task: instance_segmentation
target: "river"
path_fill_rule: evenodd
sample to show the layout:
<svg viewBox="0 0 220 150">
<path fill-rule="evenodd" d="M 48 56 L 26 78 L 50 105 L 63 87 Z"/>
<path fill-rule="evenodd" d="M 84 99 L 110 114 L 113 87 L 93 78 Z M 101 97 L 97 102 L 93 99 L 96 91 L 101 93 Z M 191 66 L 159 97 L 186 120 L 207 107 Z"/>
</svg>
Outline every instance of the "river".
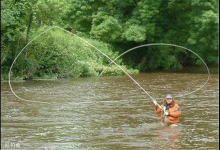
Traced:
<svg viewBox="0 0 220 150">
<path fill-rule="evenodd" d="M 69 149 L 84 150 L 120 150 L 124 149 L 128 150 L 165 149 L 219 149 L 219 79 L 218 73 L 211 74 L 209 82 L 201 89 L 194 93 L 187 95 L 187 94 L 203 85 L 207 78 L 207 74 L 193 73 L 143 73 L 132 77 L 152 96 L 160 105 L 166 94 L 171 93 L 179 103 L 182 113 L 180 120 L 182 125 L 176 128 L 166 127 L 162 127 L 160 123 L 160 116 L 154 113 L 154 105 L 151 98 L 144 92 L 131 80 L 127 76 L 107 77 L 94 77 L 74 79 L 59 80 L 12 82 L 13 89 L 16 94 L 27 101 L 21 100 L 15 97 L 12 93 L 7 82 L 1 82 L 1 149 L 48 150 L 65 150 Z M 186 96 L 177 97 L 184 94 Z"/>
</svg>

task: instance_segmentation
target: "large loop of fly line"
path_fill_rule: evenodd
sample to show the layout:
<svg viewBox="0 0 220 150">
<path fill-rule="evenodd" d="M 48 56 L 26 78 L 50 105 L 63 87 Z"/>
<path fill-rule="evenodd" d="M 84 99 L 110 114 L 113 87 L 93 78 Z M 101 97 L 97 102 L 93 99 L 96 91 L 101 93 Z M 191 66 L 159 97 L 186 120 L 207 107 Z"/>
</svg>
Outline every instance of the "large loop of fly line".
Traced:
<svg viewBox="0 0 220 150">
<path fill-rule="evenodd" d="M 100 50 L 93 45 L 77 35 L 72 33 L 71 32 L 64 29 L 60 27 L 56 26 L 52 27 L 46 30 L 31 40 L 18 54 L 15 58 L 9 70 L 8 79 L 9 77 L 9 85 L 11 92 L 12 90 L 13 95 L 17 97 L 19 99 L 23 101 L 29 102 L 40 103 L 44 103 L 51 104 L 47 102 L 42 102 L 30 100 L 25 99 L 21 98 L 14 92 L 12 87 L 11 84 L 11 73 L 13 66 L 20 54 L 24 51 L 27 46 L 39 37 L 44 34 L 50 30 L 54 28 L 57 28 L 73 35 L 80 39 L 84 42 L 91 46 L 92 47 L 96 50 L 100 52 L 101 54 L 107 58 L 118 67 L 134 82 L 151 98 L 155 104 L 157 104 L 161 109 L 161 107 L 151 95 L 146 91 L 145 90 L 144 88 L 140 86 L 138 82 L 131 77 L 125 70 L 114 61 L 108 56 Z"/>
<path fill-rule="evenodd" d="M 92 47 L 99 52 L 104 56 L 110 60 L 111 62 L 112 63 L 113 63 L 120 69 L 134 82 L 151 98 L 155 104 L 159 106 L 162 109 L 161 107 L 147 91 L 144 91 L 146 90 L 142 87 L 141 87 L 139 83 L 135 80 L 120 66 L 108 56 L 100 50 L 93 45 L 77 35 L 60 27 L 56 26 L 52 27 L 46 30 L 35 37 L 29 42 L 24 46 L 24 47 L 18 54 L 15 58 L 10 67 L 8 75 L 9 81 L 8 81 L 10 89 L 12 92 L 14 96 L 23 101 L 37 103 L 51 104 L 47 102 L 42 102 L 30 100 L 24 99 L 20 97 L 14 92 L 12 87 L 11 84 L 11 72 L 14 65 L 17 59 L 20 55 L 26 48 L 27 46 L 39 37 L 44 34 L 51 30 L 51 29 L 56 28 L 64 31 L 75 36 L 84 42 Z"/>
<path fill-rule="evenodd" d="M 139 48 L 151 46 L 171 46 L 181 48 L 186 50 L 192 53 L 198 57 L 203 63 L 207 70 L 208 76 L 204 84 L 203 84 L 198 88 L 194 90 L 193 91 L 179 96 L 174 96 L 177 97 L 181 97 L 189 95 L 201 89 L 208 83 L 210 76 L 210 72 L 208 67 L 204 60 L 196 53 L 193 51 L 185 47 L 173 44 L 165 43 L 153 43 L 149 44 L 146 44 L 135 47 L 128 50 L 124 52 L 115 58 L 113 61 L 115 61 L 121 57 L 129 52 L 134 51 L 132 50 L 137 50 Z M 100 76 L 104 73 L 107 68 L 106 68 L 100 73 L 99 77 Z M 110 62 L 107 67 L 111 65 L 113 63 L 111 62 Z"/>
<path fill-rule="evenodd" d="M 12 90 L 13 95 L 17 97 L 19 99 L 27 102 L 42 103 L 51 104 L 47 102 L 42 102 L 30 100 L 25 99 L 21 98 L 14 92 L 12 87 L 11 84 L 11 73 L 13 66 L 15 63 L 20 54 L 25 50 L 27 46 L 39 37 L 44 34 L 50 30 L 54 28 L 57 28 L 75 36 L 92 47 L 96 50 L 100 52 L 100 53 L 111 61 L 110 65 L 111 64 L 114 64 L 120 69 L 136 84 L 153 100 L 153 102 L 161 108 L 161 107 L 157 102 L 142 86 L 126 72 L 122 67 L 118 65 L 115 61 L 117 59 L 123 55 L 135 49 L 148 45 L 153 45 L 153 44 L 148 44 L 139 46 L 128 50 L 120 55 L 114 60 L 113 60 L 108 56 L 100 50 L 93 45 L 77 35 L 60 27 L 56 26 L 55 26 L 46 30 L 35 37 L 29 42 L 27 44 L 18 54 L 15 58 L 13 62 L 12 63 L 11 67 L 10 67 L 8 75 L 9 81 L 8 81 L 11 92 Z M 176 47 L 180 47 L 188 50 L 192 52 L 198 56 L 202 61 L 205 65 L 209 73 L 208 67 L 207 66 L 203 60 L 197 54 L 190 50 L 181 46 L 175 45 Z M 173 44 L 158 43 L 154 43 L 155 46 L 156 45 L 171 45 Z M 208 77 L 207 81 L 204 85 L 208 82 L 209 76 Z M 104 71 L 103 69 L 102 73 Z"/>
</svg>

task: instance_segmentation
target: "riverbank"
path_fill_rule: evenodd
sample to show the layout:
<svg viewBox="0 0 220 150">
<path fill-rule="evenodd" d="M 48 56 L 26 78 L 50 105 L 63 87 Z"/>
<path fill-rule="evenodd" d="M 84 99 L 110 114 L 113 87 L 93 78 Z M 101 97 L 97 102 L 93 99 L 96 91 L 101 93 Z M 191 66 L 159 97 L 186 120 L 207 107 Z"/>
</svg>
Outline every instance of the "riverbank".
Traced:
<svg viewBox="0 0 220 150">
<path fill-rule="evenodd" d="M 146 73 L 184 73 L 202 74 L 204 74 L 208 73 L 207 69 L 206 68 L 196 67 L 184 67 L 183 69 L 179 70 L 166 70 L 161 71 L 161 70 L 145 72 Z M 122 71 L 116 66 L 114 67 L 109 67 L 101 68 L 97 69 L 97 75 L 95 76 L 99 76 L 101 72 L 102 74 L 102 76 L 120 76 L 125 75 L 123 71 Z M 24 81 L 27 80 L 55 80 L 62 79 L 57 76 L 57 74 L 53 74 L 55 75 L 51 75 L 35 76 L 30 79 L 25 79 L 25 76 L 23 76 L 11 77 L 11 81 L 18 82 Z M 219 67 L 217 66 L 210 66 L 211 67 L 208 67 L 210 75 L 211 74 L 219 74 Z M 124 66 L 123 68 L 131 75 L 136 75 L 140 73 L 142 73 L 137 70 L 133 69 L 126 69 Z M 1 82 L 7 82 L 8 80 L 8 74 L 1 74 Z M 90 77 L 96 77 L 94 76 L 87 76 Z M 65 78 L 63 79 L 69 79 L 67 78 L 69 77 Z M 78 78 L 83 78 L 81 77 L 80 77 Z M 69 78 L 71 78 L 70 76 Z"/>
<path fill-rule="evenodd" d="M 204 67 L 198 67 L 195 66 L 191 67 L 183 67 L 183 69 L 175 70 L 166 70 L 160 71 L 162 70 L 149 71 L 152 73 L 157 73 L 161 72 L 165 73 L 163 72 L 170 73 L 190 73 L 201 74 L 208 73 L 208 71 L 209 69 L 209 73 L 212 74 L 218 74 L 219 72 L 219 66 L 208 66 L 208 69 Z"/>
<path fill-rule="evenodd" d="M 31 78 L 26 78 L 26 75 L 18 76 L 12 76 L 11 79 L 12 81 L 16 81 L 33 80 L 55 80 L 65 78 L 76 78 L 89 77 L 93 77 L 100 76 L 101 73 L 101 76 L 121 76 L 126 74 L 121 70 L 121 69 L 116 66 L 107 67 L 105 66 L 103 67 L 95 68 L 95 73 L 91 74 L 87 76 L 69 77 L 59 77 L 59 75 L 57 74 L 51 74 L 49 75 L 45 74 L 41 76 L 34 76 Z M 125 66 L 119 66 L 122 67 L 128 74 L 132 75 L 136 75 L 140 72 L 136 69 L 129 69 Z M 1 77 L 1 82 L 6 81 L 9 79 L 8 74 L 3 74 L 2 72 Z"/>
</svg>

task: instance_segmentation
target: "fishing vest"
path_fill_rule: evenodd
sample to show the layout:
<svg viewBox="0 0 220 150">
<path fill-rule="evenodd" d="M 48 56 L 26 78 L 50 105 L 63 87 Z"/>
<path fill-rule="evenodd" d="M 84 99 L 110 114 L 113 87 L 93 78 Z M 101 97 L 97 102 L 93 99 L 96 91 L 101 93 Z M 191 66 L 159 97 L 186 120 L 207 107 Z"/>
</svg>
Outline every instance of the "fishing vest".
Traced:
<svg viewBox="0 0 220 150">
<path fill-rule="evenodd" d="M 169 107 L 167 106 L 162 105 L 161 107 L 164 109 L 162 111 L 161 109 L 157 107 L 155 110 L 155 111 L 158 115 L 160 112 L 161 116 L 161 121 L 164 125 L 168 125 L 176 123 L 179 123 L 180 122 L 180 118 L 181 112 L 179 105 L 176 103 L 175 103 Z M 166 116 L 164 114 L 164 110 L 168 110 L 169 114 L 170 115 Z"/>
</svg>

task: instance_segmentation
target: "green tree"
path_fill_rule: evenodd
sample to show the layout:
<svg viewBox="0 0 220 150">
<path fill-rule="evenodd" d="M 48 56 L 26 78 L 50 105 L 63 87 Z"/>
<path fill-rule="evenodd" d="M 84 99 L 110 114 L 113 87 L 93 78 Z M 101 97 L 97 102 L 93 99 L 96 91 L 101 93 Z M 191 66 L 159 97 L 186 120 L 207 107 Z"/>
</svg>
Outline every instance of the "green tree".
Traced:
<svg viewBox="0 0 220 150">
<path fill-rule="evenodd" d="M 219 24 L 218 5 L 218 1 L 214 0 L 204 1 L 199 0 L 197 1 L 192 1 L 191 4 L 192 10 L 190 15 L 191 15 L 192 20 L 191 25 L 189 29 L 190 37 L 189 37 L 187 42 L 189 42 L 191 47 L 195 50 L 195 52 L 199 54 L 208 64 L 218 64 L 218 45 L 219 47 L 218 40 L 218 36 L 219 30 L 218 26 Z M 191 56 L 195 59 L 195 63 L 199 65 L 203 65 L 202 64 L 201 60 L 200 60 L 194 56 Z"/>
<path fill-rule="evenodd" d="M 2 14 L 1 15 L 1 49 L 1 57 L 2 71 L 7 72 L 10 65 L 18 51 L 26 45 L 32 36 L 33 38 L 43 27 L 58 25 L 80 36 L 94 41 L 107 43 L 109 48 L 106 52 L 110 55 L 112 50 L 115 55 L 136 46 L 151 43 L 169 43 L 183 46 L 192 50 L 198 54 L 210 65 L 214 65 L 218 64 L 218 26 L 219 22 L 218 15 L 218 0 L 210 0 L 206 1 L 200 0 L 187 1 L 179 0 L 160 0 L 156 1 L 152 0 L 59 0 L 21 0 L 17 1 L 13 0 L 3 1 L 1 3 Z M 119 63 L 144 71 L 159 69 L 157 70 L 177 69 L 186 66 L 203 65 L 201 61 L 195 55 L 190 52 L 172 47 L 157 46 L 151 47 L 144 47 L 126 54 L 123 58 L 124 61 Z M 31 70 L 30 74 L 37 72 L 36 68 L 40 66 L 44 66 L 44 68 L 51 68 L 50 61 L 52 57 L 45 58 L 45 61 L 42 60 L 42 65 L 36 62 L 39 54 L 29 51 L 25 51 L 19 59 L 17 64 L 24 70 Z M 53 57 L 58 57 L 64 51 L 59 48 L 60 53 L 57 52 Z M 42 49 L 42 46 L 39 42 L 34 48 Z M 49 69 L 51 73 L 59 72 L 58 69 L 53 70 Z M 87 65 L 83 62 L 81 66 L 88 69 Z M 47 48 L 56 51 L 54 47 Z M 99 65 L 95 70 L 101 70 Z M 50 57 L 52 53 L 47 52 Z M 52 41 L 51 45 L 55 45 Z M 19 66 L 16 67 L 19 71 Z M 85 58 L 83 60 L 90 60 Z"/>
<path fill-rule="evenodd" d="M 23 16 L 25 15 L 21 12 L 24 10 L 24 6 L 23 5 L 12 0 L 7 0 L 9 1 L 1 1 L 1 65 L 5 63 L 7 63 L 7 65 L 9 65 L 7 62 L 8 59 L 11 59 L 11 57 L 14 57 L 17 51 L 17 45 L 21 44 L 20 43 L 20 39 L 25 28 L 26 27 L 23 26 L 24 22 Z"/>
</svg>

